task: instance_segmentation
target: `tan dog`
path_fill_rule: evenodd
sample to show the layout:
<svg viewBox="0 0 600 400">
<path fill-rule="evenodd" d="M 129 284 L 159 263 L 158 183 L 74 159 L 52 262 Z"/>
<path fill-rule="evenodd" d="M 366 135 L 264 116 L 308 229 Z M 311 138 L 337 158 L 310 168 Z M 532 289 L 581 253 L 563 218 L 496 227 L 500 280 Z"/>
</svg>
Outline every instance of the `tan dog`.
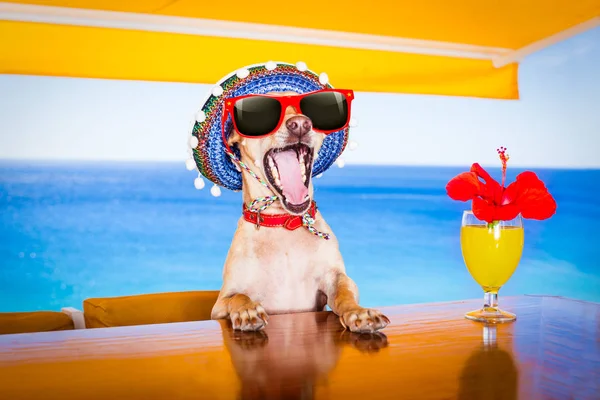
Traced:
<svg viewBox="0 0 600 400">
<path fill-rule="evenodd" d="M 260 330 L 267 324 L 269 314 L 288 313 L 308 311 L 322 311 L 327 304 L 338 317 L 343 325 L 354 332 L 373 332 L 383 328 L 389 323 L 389 319 L 378 311 L 361 307 L 358 303 L 358 290 L 356 284 L 347 276 L 337 240 L 321 215 L 317 210 L 314 227 L 320 231 L 330 233 L 330 240 L 325 240 L 311 234 L 305 229 L 288 230 L 282 227 L 257 227 L 241 218 L 239 222 L 224 266 L 223 283 L 218 299 L 212 311 L 212 319 L 230 318 L 234 329 L 247 331 Z M 261 214 L 280 214 L 285 213 L 301 215 L 309 209 L 313 195 L 311 176 L 314 159 L 324 139 L 324 135 L 313 131 L 311 120 L 291 107 L 287 107 L 283 124 L 275 134 L 262 138 L 244 139 L 235 131 L 230 135 L 229 144 L 239 146 L 242 161 L 269 183 L 271 191 L 264 187 L 253 177 L 243 171 L 243 201 L 247 204 L 259 197 L 275 194 L 281 198 Z"/>
</svg>

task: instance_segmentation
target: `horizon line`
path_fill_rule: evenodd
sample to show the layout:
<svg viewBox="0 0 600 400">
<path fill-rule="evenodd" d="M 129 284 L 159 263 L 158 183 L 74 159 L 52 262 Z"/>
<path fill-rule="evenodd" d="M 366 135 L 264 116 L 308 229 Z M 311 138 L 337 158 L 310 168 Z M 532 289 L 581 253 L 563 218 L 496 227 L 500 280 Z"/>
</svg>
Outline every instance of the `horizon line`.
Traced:
<svg viewBox="0 0 600 400">
<path fill-rule="evenodd" d="M 15 163 L 22 164 L 26 163 L 33 164 L 181 164 L 183 170 L 185 170 L 185 159 L 181 160 L 176 160 L 170 159 L 166 160 L 146 159 L 78 159 L 74 158 L 62 159 L 6 158 L 0 157 L 0 164 Z M 426 164 L 404 163 L 380 163 L 354 162 L 346 160 L 344 168 L 349 167 L 411 167 L 434 168 L 465 168 L 469 169 L 473 163 L 457 164 Z M 517 169 L 534 169 L 575 170 L 600 170 L 600 165 L 558 165 L 512 164 L 511 167 Z M 491 163 L 479 162 L 481 166 L 487 168 L 501 168 L 501 165 L 492 165 Z M 340 169 L 334 162 L 329 169 L 335 168 Z"/>
</svg>

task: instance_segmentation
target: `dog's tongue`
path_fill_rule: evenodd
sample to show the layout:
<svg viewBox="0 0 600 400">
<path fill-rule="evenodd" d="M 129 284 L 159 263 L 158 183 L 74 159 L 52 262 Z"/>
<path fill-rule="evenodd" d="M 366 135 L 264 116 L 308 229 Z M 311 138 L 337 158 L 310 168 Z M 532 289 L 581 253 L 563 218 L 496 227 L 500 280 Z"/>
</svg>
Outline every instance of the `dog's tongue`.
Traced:
<svg viewBox="0 0 600 400">
<path fill-rule="evenodd" d="M 280 180 L 283 187 L 283 194 L 290 203 L 295 204 L 302 204 L 308 194 L 308 189 L 304 184 L 296 152 L 292 150 L 280 152 L 274 154 L 274 158 L 276 162 L 278 169 Z"/>
</svg>

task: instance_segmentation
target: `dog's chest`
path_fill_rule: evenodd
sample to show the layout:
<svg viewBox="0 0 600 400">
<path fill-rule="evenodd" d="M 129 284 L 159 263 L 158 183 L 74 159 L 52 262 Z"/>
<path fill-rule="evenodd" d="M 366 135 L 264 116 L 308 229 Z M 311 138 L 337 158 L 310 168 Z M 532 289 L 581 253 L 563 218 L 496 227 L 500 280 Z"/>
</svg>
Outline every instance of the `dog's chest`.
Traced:
<svg viewBox="0 0 600 400">
<path fill-rule="evenodd" d="M 260 271 L 254 277 L 252 286 L 259 296 L 263 305 L 267 311 L 276 312 L 301 311 L 314 310 L 320 305 L 316 304 L 323 301 L 319 299 L 319 291 L 322 275 L 318 255 L 310 245 L 302 241 L 287 241 L 283 240 L 275 244 L 271 241 L 269 247 L 261 246 L 260 253 L 256 255 L 261 262 Z"/>
</svg>

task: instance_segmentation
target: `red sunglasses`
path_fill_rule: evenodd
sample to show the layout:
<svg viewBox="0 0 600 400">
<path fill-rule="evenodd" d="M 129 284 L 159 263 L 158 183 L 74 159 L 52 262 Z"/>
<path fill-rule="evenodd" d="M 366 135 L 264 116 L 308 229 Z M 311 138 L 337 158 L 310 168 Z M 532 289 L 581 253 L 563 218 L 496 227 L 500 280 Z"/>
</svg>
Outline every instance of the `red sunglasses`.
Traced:
<svg viewBox="0 0 600 400">
<path fill-rule="evenodd" d="M 224 111 L 222 117 L 222 128 L 223 138 L 226 144 L 225 131 L 225 123 L 230 115 L 235 129 L 242 137 L 251 138 L 258 138 L 268 136 L 276 132 L 283 122 L 287 107 L 291 106 L 311 120 L 314 130 L 326 134 L 333 133 L 346 128 L 350 122 L 351 106 L 354 95 L 353 90 L 335 89 L 324 89 L 302 94 L 281 96 L 274 94 L 255 95 L 253 94 L 230 98 L 225 100 Z"/>
</svg>

